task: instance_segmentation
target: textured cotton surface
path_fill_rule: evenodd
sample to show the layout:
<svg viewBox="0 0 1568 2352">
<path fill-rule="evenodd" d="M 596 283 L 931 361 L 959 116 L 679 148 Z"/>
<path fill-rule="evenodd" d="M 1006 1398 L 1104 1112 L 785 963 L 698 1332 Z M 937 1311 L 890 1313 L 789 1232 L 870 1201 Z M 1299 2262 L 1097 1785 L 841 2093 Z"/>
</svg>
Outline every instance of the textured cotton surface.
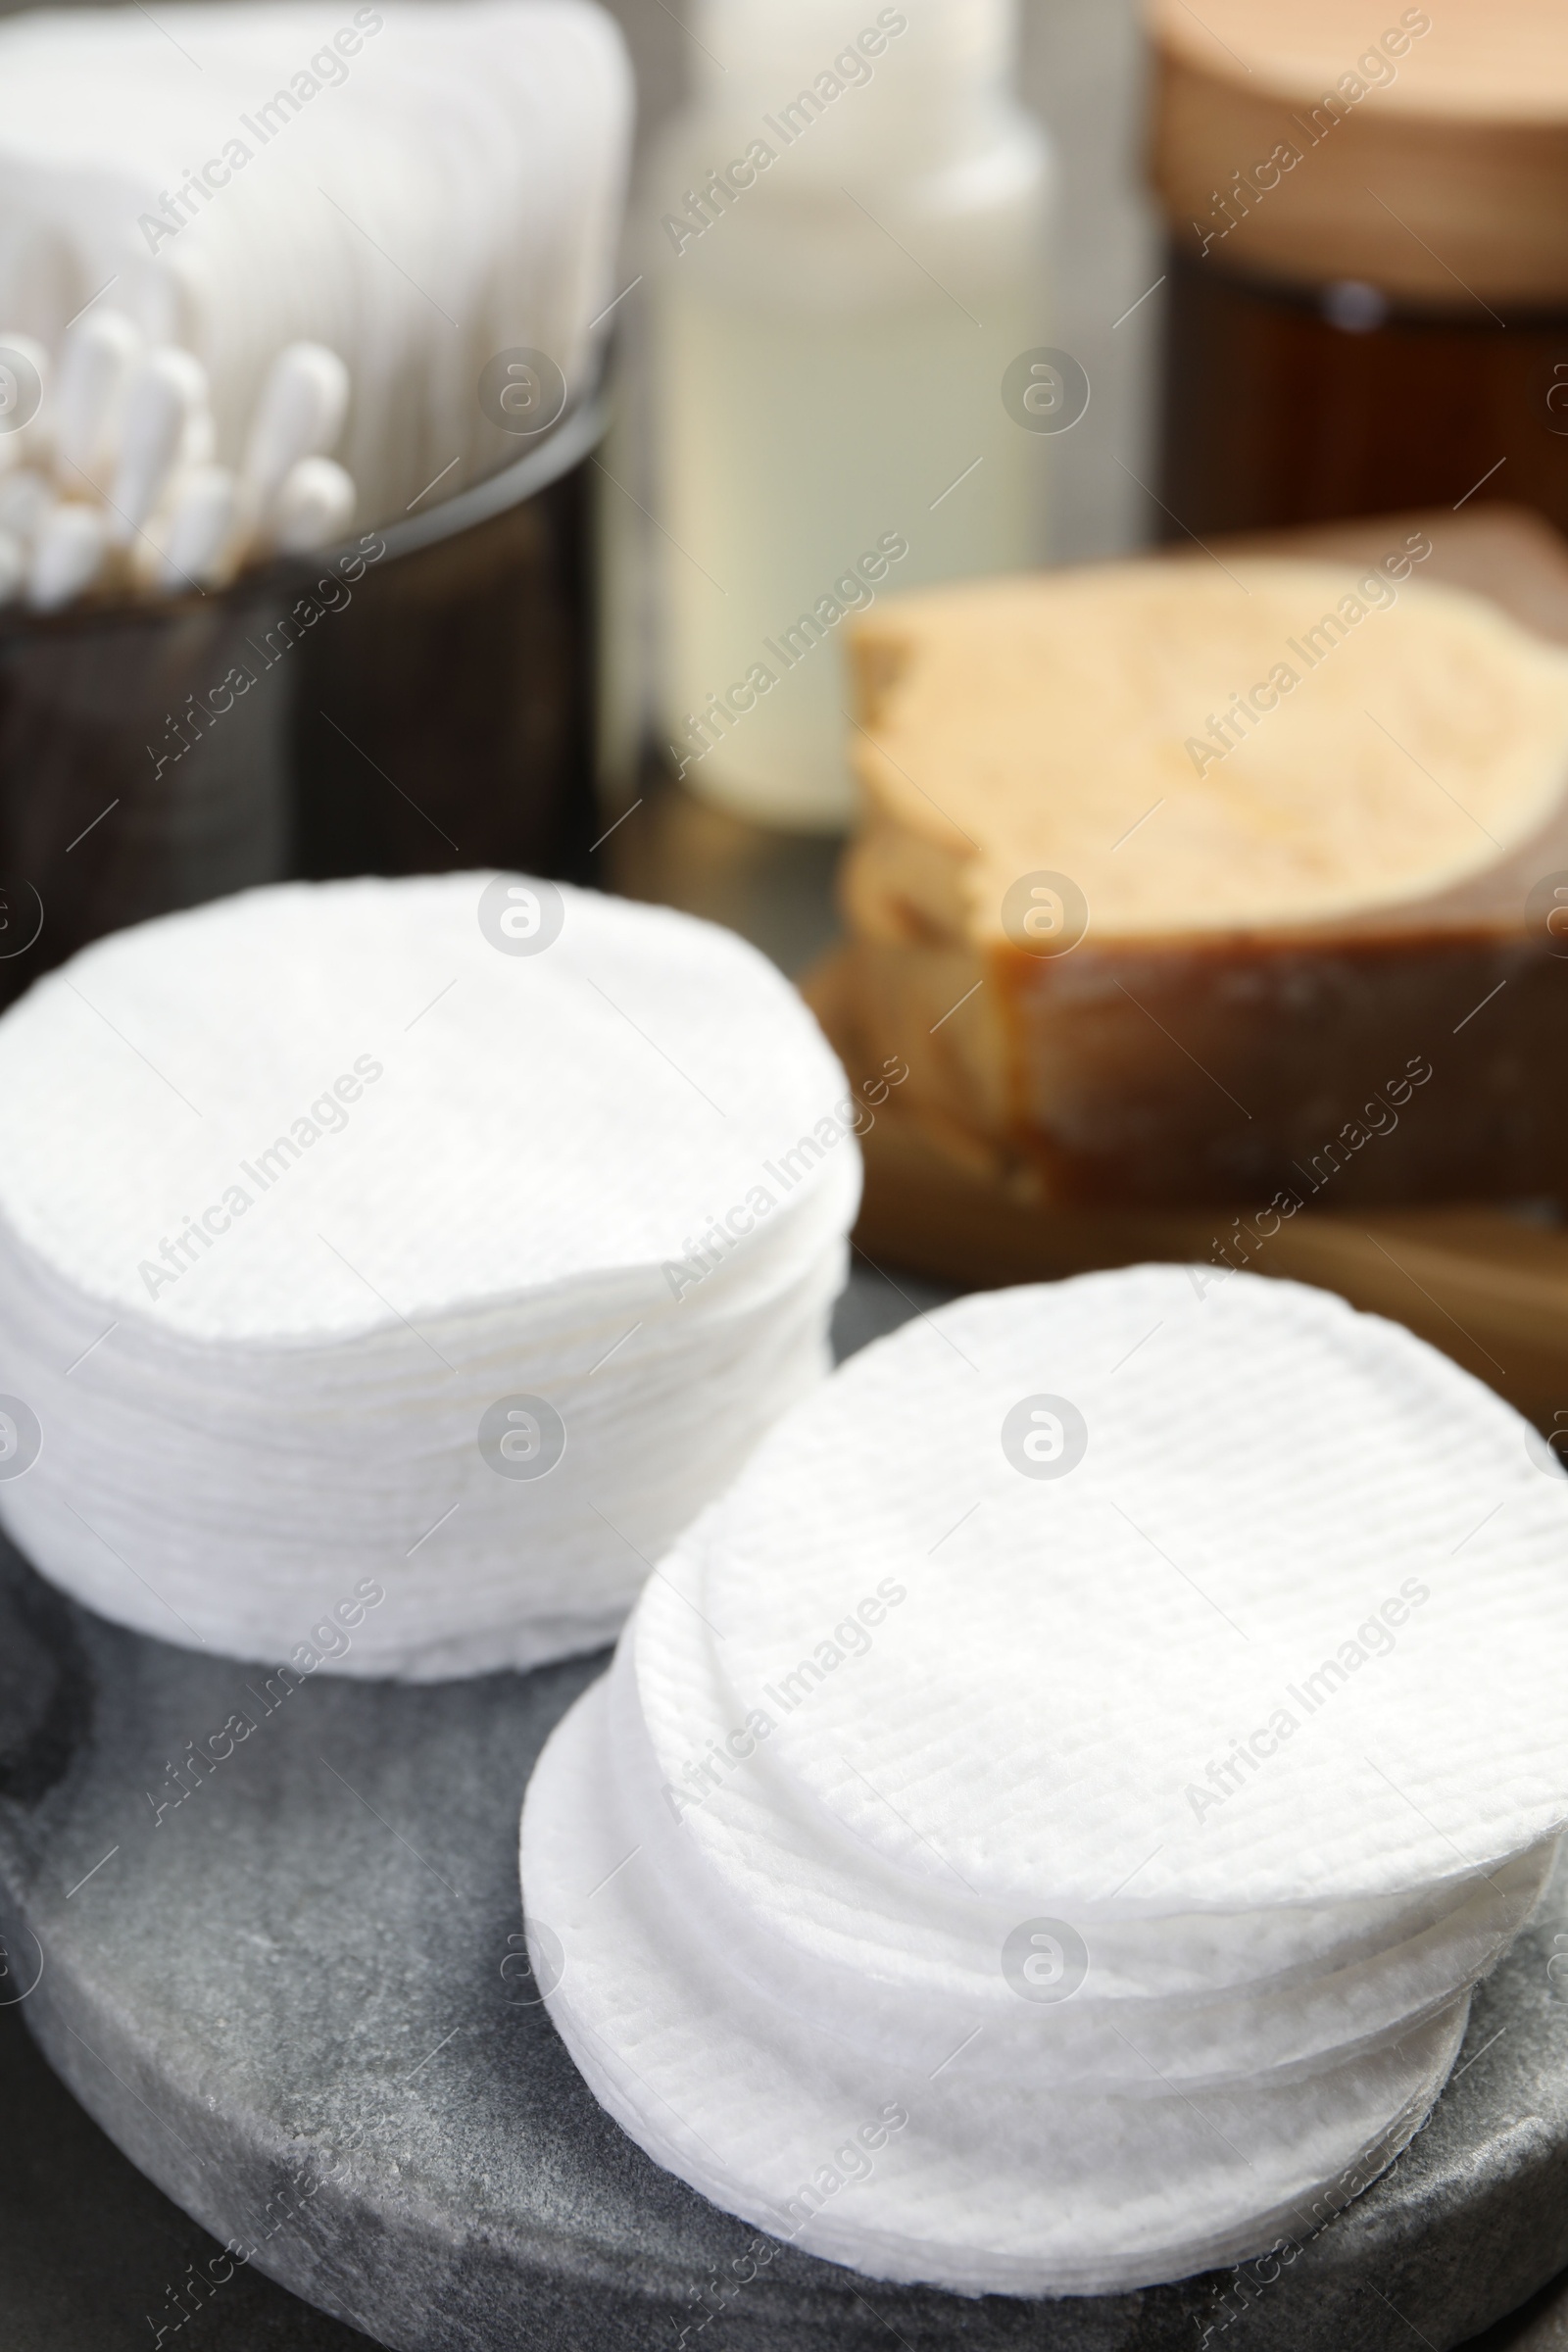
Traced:
<svg viewBox="0 0 1568 2352">
<path fill-rule="evenodd" d="M 570 1280 L 657 1268 L 766 1178 L 761 1161 L 787 1152 L 845 1093 L 838 1065 L 785 980 L 735 935 L 672 911 L 562 888 L 566 916 L 557 940 L 533 956 L 499 953 L 480 929 L 478 907 L 488 875 L 457 875 L 394 884 L 367 881 L 263 889 L 108 937 L 39 982 L 0 1026 L 0 1216 L 50 1268 L 106 1304 L 144 1312 L 161 1241 L 238 1182 L 257 1201 L 190 1274 L 153 1291 L 159 1328 L 235 1343 L 351 1335 Z M 281 1180 L 270 1194 L 246 1175 L 280 1136 L 288 1140 Z M 333 1111 L 333 1082 L 363 1058 L 384 1066 Z M 319 1144 L 293 1135 L 321 1101 Z M 321 1229 L 356 1262 L 358 1274 L 317 1244 Z"/>
<path fill-rule="evenodd" d="M 96 1606 L 144 1630 L 252 1657 L 282 1656 L 364 1579 L 384 1592 L 335 1667 L 427 1675 L 535 1662 L 612 1636 L 647 1568 L 784 1407 L 819 1377 L 860 1180 L 853 1102 L 813 1021 L 772 967 L 730 934 L 665 910 L 537 884 L 556 935 L 524 955 L 495 945 L 493 876 L 267 890 L 114 936 L 41 982 L 0 1023 L 0 1387 L 24 1400 L 43 1428 L 42 1451 L 25 1474 L 0 1481 L 0 1513 L 40 1567 Z"/>
<path fill-rule="evenodd" d="M 738 1721 L 890 1575 L 909 1592 L 841 1671 L 812 1666 L 808 1703 L 786 1713 L 737 1788 L 783 1777 L 904 1875 L 936 1886 L 964 1881 L 1016 1903 L 1048 1878 L 1078 1909 L 1135 1915 L 1376 1896 L 1490 1863 L 1556 1830 L 1568 1808 L 1568 1720 L 1556 1699 L 1568 1662 L 1568 1482 L 1544 1475 L 1512 1408 L 1406 1331 L 1306 1287 L 1147 1267 L 964 1300 L 866 1350 L 788 1422 L 690 1542 L 725 1695 Z M 1083 1462 L 1056 1479 L 1020 1476 L 1000 1443 L 1004 1416 L 1032 1392 L 1065 1396 L 1088 1423 Z M 641 1686 L 670 1778 L 704 1742 L 689 1718 L 662 1711 L 654 1657 Z M 1226 1791 L 1206 1772 L 1282 1709 L 1298 1722 Z M 723 1791 L 689 1817 L 699 1838 L 724 1813 Z"/>
<path fill-rule="evenodd" d="M 1539 1898 L 1568 1807 L 1568 1733 L 1557 1694 L 1568 1663 L 1567 1494 L 1512 1410 L 1411 1336 L 1317 1292 L 1195 1269 L 1147 1268 L 959 1301 L 869 1348 L 785 1418 L 646 1589 L 609 1676 L 560 1731 L 530 1788 L 523 1826 L 523 1898 L 565 1952 L 552 2013 L 597 2092 L 646 2148 L 728 2207 L 873 2274 L 962 2287 L 1065 2292 L 1146 2284 L 1267 2246 L 1285 2211 L 1395 2153 L 1444 2080 L 1471 1985 L 1492 1967 Z M 911 2119 L 853 2197 L 782 2213 L 832 2136 L 897 2094 Z M 1034 1455 L 1019 1451 L 1017 1412 L 1049 1410 Z"/>
<path fill-rule="evenodd" d="M 637 1855 L 608 1774 L 601 1684 L 578 1704 L 547 1748 L 532 1782 L 523 1846 L 524 1899 L 562 1941 L 566 1961 L 550 2011 L 598 2098 L 647 2151 L 722 2206 L 796 2243 L 880 2278 L 934 2281 L 965 2292 L 1100 2293 L 1186 2275 L 1250 2254 L 1295 2227 L 1348 2170 L 1378 2171 L 1422 2120 L 1457 2050 L 1466 2005 L 1462 1999 L 1393 2048 L 1294 2083 L 1188 2097 L 1043 2097 L 1022 2070 L 982 2086 L 927 2067 L 914 2076 L 739 1989 L 701 1917 L 669 1904 Z M 861 2125 L 875 2134 L 894 2125 L 883 2145 L 856 2148 Z M 956 2015 L 955 2045 L 973 2028 Z"/>
</svg>

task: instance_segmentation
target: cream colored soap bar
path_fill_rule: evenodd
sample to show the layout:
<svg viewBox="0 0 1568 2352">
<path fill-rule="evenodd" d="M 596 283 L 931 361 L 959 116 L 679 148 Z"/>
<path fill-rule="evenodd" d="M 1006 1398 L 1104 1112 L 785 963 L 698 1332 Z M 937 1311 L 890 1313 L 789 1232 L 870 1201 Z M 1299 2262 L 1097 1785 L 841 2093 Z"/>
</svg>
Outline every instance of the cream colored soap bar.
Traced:
<svg viewBox="0 0 1568 2352">
<path fill-rule="evenodd" d="M 1217 563 L 1154 561 L 966 585 L 889 602 L 855 626 L 864 826 L 844 870 L 859 1017 L 872 1049 L 909 1059 L 908 1102 L 951 1146 L 1024 1168 L 1049 1199 L 1193 1200 L 1291 1187 L 1304 1200 L 1332 1177 L 1336 1200 L 1554 1191 L 1568 1149 L 1556 1073 L 1568 1051 L 1568 658 L 1476 596 L 1420 580 L 1430 542 L 1414 530 L 1372 568 L 1246 558 Z"/>
</svg>

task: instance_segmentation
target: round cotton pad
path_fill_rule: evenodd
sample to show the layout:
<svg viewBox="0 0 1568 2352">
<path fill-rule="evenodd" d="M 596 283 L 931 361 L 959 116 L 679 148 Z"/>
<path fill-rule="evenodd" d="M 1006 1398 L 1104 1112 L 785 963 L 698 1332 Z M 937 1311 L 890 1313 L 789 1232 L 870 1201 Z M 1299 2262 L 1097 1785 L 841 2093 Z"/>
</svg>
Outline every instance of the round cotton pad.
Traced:
<svg viewBox="0 0 1568 2352">
<path fill-rule="evenodd" d="M 38 1458 L 0 1486 L 0 1515 L 42 1569 L 94 1605 L 144 1630 L 260 1659 L 310 1651 L 332 1668 L 421 1675 L 531 1663 L 612 1635 L 648 1565 L 826 1362 L 826 1326 L 858 1196 L 858 1107 L 809 1015 L 770 964 L 730 934 L 674 913 L 514 876 L 462 876 L 267 890 L 114 936 L 38 984 L 0 1023 L 0 1387 L 24 1400 L 43 1432 Z M 344 1642 L 332 1619 L 363 1584 L 377 1587 Z"/>
<path fill-rule="evenodd" d="M 980 2084 L 938 2067 L 902 2070 L 748 1994 L 701 1921 L 670 1902 L 613 1801 L 601 1683 L 565 1717 L 535 1770 L 525 1815 L 522 1859 L 534 1965 L 566 2046 L 599 2099 L 648 2153 L 719 2204 L 781 2237 L 878 2278 L 934 2282 L 961 2291 L 1052 2294 L 1116 2292 L 1237 2260 L 1307 2228 L 1375 2176 L 1422 2122 L 1458 2047 L 1468 2004 L 1462 1998 L 1393 2047 L 1294 2084 L 1166 2097 L 1043 2096 L 1023 2072 Z M 955 2047 L 973 2028 L 960 2013 L 953 2022 Z"/>
<path fill-rule="evenodd" d="M 1041 2087 L 1109 2089 L 1133 2096 L 1250 2082 L 1266 2073 L 1305 2072 L 1398 2038 L 1487 1973 L 1534 1911 L 1557 1854 L 1551 1838 L 1510 1861 L 1427 1890 L 1413 1902 L 1329 1912 L 1298 1907 L 1289 1916 L 1299 1937 L 1315 1930 L 1312 1961 L 1269 1970 L 1264 1915 L 1210 1914 L 1161 1920 L 1153 1955 L 1146 1922 L 1093 1922 L 1093 1970 L 1070 2000 L 1024 2001 L 997 1961 L 1017 1922 L 1015 1906 L 978 1900 L 956 1882 L 951 1905 L 924 1905 L 853 1840 L 826 1841 L 821 1817 L 760 1805 L 749 1822 L 754 1869 L 737 1885 L 707 1866 L 702 1844 L 683 1830 L 638 1715 L 629 1641 L 611 1675 L 607 1705 L 620 1816 L 660 1882 L 662 1901 L 699 1920 L 732 1972 L 765 1999 L 906 2071 L 950 2067 L 965 2076 L 1011 2077 L 1022 2065 Z M 832 1907 L 810 1901 L 811 1880 L 827 1861 L 836 1881 Z M 955 2058 L 952 2022 L 960 2006 L 977 2031 Z M 1234 1972 L 1245 1954 L 1258 1973 L 1239 1983 Z M 1184 1970 L 1184 1989 L 1169 1991 L 1174 1960 Z M 1145 1990 L 1150 1976 L 1167 1989 Z"/>
<path fill-rule="evenodd" d="M 552 2006 L 579 2062 L 634 2136 L 724 2203 L 758 2221 L 823 2120 L 815 2102 L 828 2049 L 855 2103 L 890 2094 L 932 2117 L 952 2224 L 903 2198 L 903 2155 L 879 2191 L 812 2217 L 801 2240 L 883 2276 L 1058 2292 L 1145 2283 L 1267 2244 L 1285 2206 L 1390 2154 L 1440 2084 L 1466 1994 L 1531 1913 L 1568 1812 L 1568 1733 L 1554 1695 L 1568 1661 L 1568 1482 L 1544 1474 L 1513 1411 L 1412 1337 L 1319 1293 L 1199 1269 L 1148 1268 L 959 1301 L 868 1349 L 791 1412 L 666 1560 L 624 1635 L 613 1672 L 535 1778 L 524 1815 L 524 1899 L 565 1953 Z M 767 2110 L 733 2119 L 693 2054 L 718 2021 L 776 2055 Z M 1042 2115 L 1078 2162 L 1058 2182 L 1041 2146 Z M 572 1859 L 587 1845 L 619 1891 L 610 1903 Z M 980 2121 L 1016 2097 L 1020 2137 Z M 1247 2160 L 1214 2158 L 1214 2119 Z"/>
<path fill-rule="evenodd" d="M 1485 1866 L 1556 1832 L 1568 1811 L 1568 1718 L 1557 1699 L 1568 1663 L 1568 1481 L 1544 1475 L 1512 1408 L 1408 1332 L 1301 1286 L 1153 1266 L 962 1300 L 864 1350 L 784 1424 L 692 1540 L 731 1721 L 778 1693 L 754 1773 L 787 1785 L 919 1886 L 968 1886 L 1016 1905 L 1046 1882 L 1078 1913 L 1136 1916 L 1376 1897 Z M 702 1740 L 688 1714 L 674 1715 L 639 1642 L 639 1684 L 654 1741 L 671 1781 Z M 855 1654 L 853 1626 L 885 1583 L 906 1590 Z M 1019 1404 L 1045 1415 L 1040 1462 L 1012 1433 Z M 1047 1449 L 1076 1414 L 1083 1458 L 1064 1465 Z M 724 1814 L 719 1791 L 689 1817 L 700 1840 Z"/>
</svg>

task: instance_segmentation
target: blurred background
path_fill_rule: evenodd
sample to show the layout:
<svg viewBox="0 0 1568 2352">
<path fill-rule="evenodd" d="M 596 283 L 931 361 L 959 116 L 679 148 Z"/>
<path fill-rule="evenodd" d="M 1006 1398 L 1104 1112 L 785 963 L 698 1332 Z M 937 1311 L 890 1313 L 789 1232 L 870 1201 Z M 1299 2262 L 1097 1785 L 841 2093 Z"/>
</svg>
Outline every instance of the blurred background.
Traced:
<svg viewBox="0 0 1568 2352">
<path fill-rule="evenodd" d="M 15 936 L 38 890 L 50 908 L 38 943 L 0 966 L 0 1000 L 103 928 L 286 871 L 317 875 L 498 861 L 605 880 L 589 850 L 607 824 L 673 767 L 660 669 L 673 664 L 667 559 L 698 600 L 718 601 L 673 545 L 700 527 L 668 438 L 669 368 L 656 347 L 662 310 L 708 256 L 672 252 L 660 216 L 673 200 L 671 127 L 684 113 L 700 148 L 713 105 L 714 52 L 661 0 L 617 0 L 636 77 L 635 157 L 612 282 L 622 297 L 596 328 L 583 368 L 612 367 L 609 437 L 553 458 L 570 419 L 540 449 L 491 433 L 482 458 L 494 476 L 514 452 L 552 477 L 535 495 L 500 488 L 498 519 L 451 499 L 453 476 L 413 509 L 355 515 L 387 526 L 395 562 L 366 576 L 354 604 L 179 765 L 157 773 L 156 754 L 184 746 L 173 716 L 224 673 L 229 639 L 262 639 L 292 588 L 277 564 L 245 570 L 226 594 L 227 638 L 210 599 L 177 595 L 154 616 L 94 595 L 46 621 L 0 603 L 0 878 L 21 894 Z M 991 364 L 956 396 L 984 418 L 1001 506 L 968 518 L 983 474 L 920 519 L 933 539 L 893 578 L 1117 555 L 1154 535 L 1161 238 L 1143 179 L 1149 67 L 1134 8 L 1065 0 L 1023 8 L 1011 122 L 959 135 L 981 145 L 1046 130 L 1052 152 L 1007 218 L 1015 245 L 1000 352 L 1027 308 L 1038 342 L 1065 349 L 1094 390 L 1067 436 L 1021 433 L 1003 416 Z M 827 935 L 828 844 L 770 843 L 771 882 L 755 881 L 755 843 L 680 810 L 658 826 L 633 827 L 613 848 L 615 885 L 727 913 L 798 969 Z M 877 299 L 927 295 L 939 347 L 975 333 L 970 303 L 935 287 L 925 261 L 836 197 L 845 170 L 892 190 L 925 138 L 916 102 L 908 132 L 888 126 L 889 152 L 863 159 L 863 121 L 812 125 L 840 210 L 873 246 Z M 882 454 L 894 482 L 908 472 L 909 403 L 876 407 L 896 370 L 880 379 L 861 433 L 906 449 Z M 808 778 L 781 819 L 786 830 L 843 829 L 845 783 L 813 796 Z M 705 579 L 738 534 L 764 535 L 779 517 L 767 507 L 720 520 Z M 745 97 L 751 135 L 800 61 L 784 55 Z M 764 559 L 754 593 L 786 623 L 791 582 Z M 842 26 L 800 34 L 812 67 L 843 50 Z M 998 466 L 1027 466 L 1026 499 L 1009 512 Z M 795 301 L 796 255 L 775 259 L 779 305 Z M 743 56 L 758 36 L 739 10 L 725 34 Z M 157 60 L 173 76 L 191 71 L 172 40 Z M 768 441 L 766 421 L 738 407 L 744 436 Z M 983 191 L 971 243 L 994 236 Z M 796 428 L 827 437 L 796 399 Z M 916 375 L 931 358 L 930 336 L 911 355 Z"/>
<path fill-rule="evenodd" d="M 1089 411 L 1049 476 L 1048 549 L 1054 562 L 1084 561 L 1125 553 L 1157 535 L 1159 511 L 1151 492 L 1157 414 L 1155 374 L 1162 317 L 1162 288 L 1118 325 L 1114 324 L 1162 272 L 1162 233 L 1145 169 L 1151 74 L 1140 8 L 1130 0 L 1025 0 L 1018 17 L 1017 94 L 1046 128 L 1055 154 L 1054 218 L 1050 249 L 1052 337 L 1079 358 L 1095 388 Z M 703 56 L 674 14 L 651 0 L 616 0 L 613 8 L 635 59 L 639 92 L 638 152 L 642 171 L 672 115 L 696 88 Z M 645 196 L 633 199 L 632 236 L 651 209 Z M 847 13 L 845 24 L 875 21 L 871 8 Z"/>
<path fill-rule="evenodd" d="M 1568 631 L 1568 40 L 1546 0 L 1368 12 L 1347 0 L 1020 0 L 1014 57 L 1004 8 L 606 0 L 630 51 L 637 107 L 623 212 L 614 105 L 606 100 L 594 184 L 554 221 L 543 184 L 518 219 L 539 249 L 583 243 L 552 335 L 499 296 L 441 383 L 399 370 L 467 267 L 461 240 L 436 233 L 393 361 L 366 328 L 343 396 L 301 362 L 273 402 L 286 449 L 270 474 L 223 407 L 230 378 L 248 401 L 275 353 L 235 358 L 218 303 L 146 333 L 201 350 L 219 433 L 199 448 L 203 396 L 174 368 L 151 386 L 183 441 L 126 543 L 122 473 L 100 469 L 98 505 L 25 448 L 27 351 L 53 366 L 102 293 L 69 276 L 39 294 L 9 223 L 36 174 L 24 84 L 0 69 L 0 1005 L 86 941 L 125 923 L 272 879 L 501 864 L 664 900 L 742 929 L 796 978 L 811 972 L 842 927 L 834 877 L 853 815 L 841 619 L 904 586 L 1300 529 L 1361 563 L 1414 517 L 1435 532 L 1433 572 L 1482 587 L 1551 639 Z M 45 2071 L 12 2008 L 0 2003 L 0 2109 L 30 2120 L 0 2138 L 0 2342 L 29 2352 L 119 2352 L 207 2239 L 124 2163 Z M 1532 1198 L 1320 1238 L 1287 1265 L 1408 1321 L 1486 1376 L 1505 1330 L 1518 1403 L 1551 1431 L 1568 1393 L 1568 1280 L 1556 1200 Z M 914 1158 L 874 1171 L 869 1246 L 943 1281 L 1004 1280 L 1142 1254 L 1208 1255 L 1212 1217 L 1117 1229 L 1058 1221 Z M 363 2342 L 249 2272 L 191 2330 L 213 2352 Z M 277 291 L 278 344 L 319 350 L 370 296 L 297 316 Z M 188 71 L 181 9 L 136 4 L 167 74 Z M 1488 2346 L 1568 2344 L 1544 2303 L 1488 2336 Z M 321 417 L 294 433 L 288 407 L 316 386 Z M 473 244 L 508 238 L 478 202 Z M 790 121 L 791 91 L 836 86 Z M 411 253 L 374 247 L 407 286 Z"/>
</svg>

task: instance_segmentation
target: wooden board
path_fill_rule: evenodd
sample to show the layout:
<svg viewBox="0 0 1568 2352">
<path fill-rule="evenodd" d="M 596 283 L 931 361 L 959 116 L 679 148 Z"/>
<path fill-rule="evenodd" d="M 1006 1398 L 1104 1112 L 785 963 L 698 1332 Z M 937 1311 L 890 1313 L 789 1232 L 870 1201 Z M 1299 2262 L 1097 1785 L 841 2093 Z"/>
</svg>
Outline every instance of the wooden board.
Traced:
<svg viewBox="0 0 1568 2352">
<path fill-rule="evenodd" d="M 1498 1391 L 1544 1432 L 1560 1431 L 1568 1447 L 1568 1237 L 1489 1210 L 1422 1210 L 1362 1220 L 1305 1211 L 1251 1248 L 1250 1270 L 1314 1283 L 1409 1327 Z M 862 1140 L 867 1189 L 855 1240 L 867 1258 L 978 1289 L 1153 1259 L 1193 1262 L 1199 1286 L 1215 1279 L 1213 1243 L 1230 1229 L 1223 1212 L 1051 1211 L 1020 1202 L 945 1158 L 910 1123 L 885 1107 Z"/>
</svg>

